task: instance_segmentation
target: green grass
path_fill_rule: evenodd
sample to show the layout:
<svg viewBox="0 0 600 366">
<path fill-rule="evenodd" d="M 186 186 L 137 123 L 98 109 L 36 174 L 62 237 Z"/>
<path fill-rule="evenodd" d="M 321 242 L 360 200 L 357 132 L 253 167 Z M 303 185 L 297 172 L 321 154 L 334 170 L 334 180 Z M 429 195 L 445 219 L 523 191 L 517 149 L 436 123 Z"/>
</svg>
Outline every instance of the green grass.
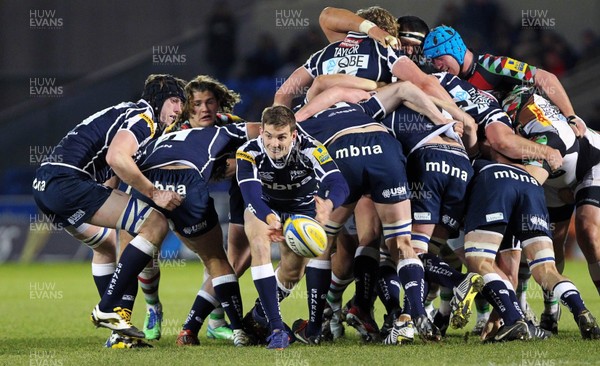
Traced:
<svg viewBox="0 0 600 366">
<path fill-rule="evenodd" d="M 419 339 L 413 345 L 392 347 L 383 345 L 363 344 L 352 328 L 347 328 L 347 338 L 336 343 L 312 347 L 295 344 L 283 351 L 273 351 L 260 347 L 235 348 L 229 342 L 206 340 L 204 328 L 201 332 L 201 346 L 181 348 L 175 345 L 175 339 L 201 282 L 203 269 L 197 261 L 168 262 L 163 268 L 160 293 L 165 311 L 163 338 L 152 349 L 120 350 L 105 349 L 101 347 L 109 334 L 106 329 L 95 329 L 89 320 L 90 311 L 98 300 L 89 264 L 75 263 L 23 265 L 6 264 L 0 265 L 0 364 L 14 365 L 247 365 L 307 366 L 312 365 L 397 365 L 405 362 L 411 365 L 527 365 L 600 364 L 599 341 L 582 341 L 572 317 L 565 307 L 559 326 L 560 334 L 550 340 L 539 342 L 513 342 L 505 344 L 482 345 L 476 337 L 465 337 L 466 330 L 450 330 L 447 338 L 436 344 L 423 344 Z M 600 314 L 600 300 L 590 280 L 585 263 L 571 262 L 566 265 L 566 275 L 572 278 L 583 294 L 587 306 L 595 314 Z M 290 324 L 299 317 L 306 317 L 306 298 L 302 284 L 281 306 L 284 320 Z M 241 280 L 245 309 L 249 309 L 257 294 L 248 272 Z M 542 294 L 538 285 L 531 285 L 528 293 L 530 302 L 538 315 L 542 308 Z M 143 301 L 138 301 L 134 313 L 133 322 L 140 327 L 143 323 Z M 383 310 L 377 307 L 377 321 L 381 322 Z"/>
</svg>

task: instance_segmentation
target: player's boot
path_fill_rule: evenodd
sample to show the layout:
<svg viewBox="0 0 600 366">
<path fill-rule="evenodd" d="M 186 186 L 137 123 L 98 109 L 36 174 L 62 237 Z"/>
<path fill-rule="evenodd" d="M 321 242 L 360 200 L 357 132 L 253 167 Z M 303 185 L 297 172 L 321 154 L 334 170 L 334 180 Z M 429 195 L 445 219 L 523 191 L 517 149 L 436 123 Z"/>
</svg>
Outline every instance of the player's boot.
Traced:
<svg viewBox="0 0 600 366">
<path fill-rule="evenodd" d="M 478 316 L 476 322 L 476 323 L 471 332 L 471 334 L 478 336 L 482 336 L 481 335 L 488 321 L 490 314 L 490 312 L 479 314 L 478 312 Z"/>
<path fill-rule="evenodd" d="M 104 327 L 113 330 L 122 335 L 133 338 L 143 339 L 145 335 L 139 329 L 132 325 L 131 320 L 131 310 L 126 308 L 114 307 L 113 312 L 107 313 L 101 311 L 97 304 L 92 311 L 90 318 L 96 327 Z"/>
<path fill-rule="evenodd" d="M 228 326 L 222 326 L 215 328 L 210 327 L 210 326 L 211 325 L 207 326 L 207 338 L 211 339 L 224 340 L 230 340 L 234 339 L 234 337 L 233 330 Z"/>
<path fill-rule="evenodd" d="M 584 339 L 600 339 L 600 329 L 595 318 L 589 310 L 585 310 L 578 315 L 577 321 L 581 334 Z"/>
<path fill-rule="evenodd" d="M 451 310 L 450 323 L 454 329 L 458 329 L 463 328 L 468 323 L 471 312 L 471 306 L 477 293 L 483 289 L 485 283 L 484 282 L 483 277 L 475 273 L 469 273 L 465 279 L 456 287 L 453 290 L 454 296 L 450 302 Z"/>
<path fill-rule="evenodd" d="M 375 321 L 368 312 L 362 311 L 358 306 L 352 306 L 349 310 L 346 316 L 346 322 L 357 330 L 365 341 L 374 341 L 378 340 L 380 335 L 378 327 Z"/>
<path fill-rule="evenodd" d="M 319 345 L 321 341 L 320 335 L 314 335 L 310 336 L 306 334 L 308 324 L 308 320 L 298 319 L 292 324 L 292 330 L 296 340 L 302 343 L 310 345 Z"/>
<path fill-rule="evenodd" d="M 441 341 L 441 335 L 440 331 L 437 326 L 434 325 L 427 315 L 421 315 L 416 317 L 414 321 L 414 326 L 422 340 L 427 341 Z"/>
<path fill-rule="evenodd" d="M 282 350 L 288 347 L 290 342 L 290 337 L 287 331 L 283 330 L 274 330 L 271 334 L 267 339 L 268 344 L 266 349 L 271 349 Z"/>
<path fill-rule="evenodd" d="M 446 334 L 447 330 L 449 326 L 450 319 L 450 315 L 443 315 L 438 310 L 434 316 L 433 319 L 433 323 L 440 331 L 441 336 L 444 337 Z"/>
<path fill-rule="evenodd" d="M 161 338 L 162 322 L 163 316 L 162 305 L 159 303 L 149 308 L 146 314 L 143 330 L 146 339 L 151 340 L 158 340 Z"/>
<path fill-rule="evenodd" d="M 123 336 L 114 331 L 113 331 L 105 343 L 106 348 L 120 349 L 139 348 L 153 348 L 153 346 L 147 343 L 142 340 Z"/>
<path fill-rule="evenodd" d="M 252 340 L 251 339 L 246 333 L 243 329 L 236 329 L 232 331 L 233 335 L 233 342 L 236 347 L 240 347 L 247 346 L 252 344 Z"/>
<path fill-rule="evenodd" d="M 551 332 L 537 326 L 531 321 L 526 321 L 528 326 L 529 332 L 529 339 L 534 340 L 544 340 L 550 338 L 552 334 Z"/>
<path fill-rule="evenodd" d="M 393 325 L 388 334 L 384 340 L 383 343 L 387 345 L 399 345 L 413 342 L 415 330 L 414 329 L 414 325 L 409 316 L 407 319 L 402 321 L 397 319 L 393 324 Z"/>
<path fill-rule="evenodd" d="M 544 329 L 550 331 L 554 334 L 558 334 L 558 322 L 560 319 L 561 313 L 561 309 L 559 306 L 557 312 L 549 313 L 543 312 L 540 317 L 539 326 Z"/>
<path fill-rule="evenodd" d="M 176 343 L 179 346 L 193 346 L 200 345 L 200 342 L 197 335 L 192 333 L 192 331 L 187 329 L 183 329 L 185 330 L 181 330 L 177 338 Z"/>
<path fill-rule="evenodd" d="M 504 325 L 499 328 L 497 333 L 492 337 L 488 338 L 485 342 L 500 342 L 518 340 L 526 340 L 530 339 L 530 334 L 528 324 L 524 320 L 520 320 L 509 326 Z"/>
</svg>

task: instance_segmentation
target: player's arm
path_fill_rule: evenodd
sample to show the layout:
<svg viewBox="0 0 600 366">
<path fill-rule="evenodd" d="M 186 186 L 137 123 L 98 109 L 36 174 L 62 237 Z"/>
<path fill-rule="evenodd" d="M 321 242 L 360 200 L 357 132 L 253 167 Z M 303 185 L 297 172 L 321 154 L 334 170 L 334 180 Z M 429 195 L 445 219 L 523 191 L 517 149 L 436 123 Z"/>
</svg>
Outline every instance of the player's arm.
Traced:
<svg viewBox="0 0 600 366">
<path fill-rule="evenodd" d="M 372 91 L 378 88 L 378 82 L 364 78 L 346 74 L 332 74 L 330 75 L 320 75 L 315 78 L 313 83 L 307 93 L 306 97 L 309 101 L 324 91 L 336 86 L 346 88 L 360 89 L 367 91 Z"/>
<path fill-rule="evenodd" d="M 396 49 L 400 49 L 400 43 L 396 37 L 383 30 L 373 23 L 365 19 L 346 9 L 330 7 L 326 7 L 321 13 L 319 17 L 319 24 L 329 42 L 335 42 L 343 40 L 348 32 L 352 31 L 364 33 L 385 47 L 390 46 Z"/>
<path fill-rule="evenodd" d="M 380 101 L 387 114 L 396 109 L 403 103 L 410 108 L 417 112 L 426 116 L 435 124 L 446 124 L 451 121 L 446 119 L 434 103 L 430 97 L 412 83 L 408 81 L 402 81 L 389 84 L 379 89 L 375 97 Z"/>
<path fill-rule="evenodd" d="M 269 217 L 274 214 L 262 199 L 262 185 L 258 176 L 258 172 L 253 155 L 246 151 L 242 147 L 236 151 L 236 178 L 246 206 L 257 218 L 270 225 Z"/>
<path fill-rule="evenodd" d="M 325 146 L 319 144 L 312 151 L 310 158 L 319 183 L 319 189 L 317 193 L 316 201 L 317 211 L 316 220 L 325 226 L 333 209 L 341 206 L 349 195 L 349 188 L 345 179 L 339 170 L 336 164 L 331 157 Z"/>
<path fill-rule="evenodd" d="M 415 63 L 406 56 L 402 56 L 393 63 L 391 70 L 392 70 L 392 74 L 402 81 L 409 81 L 426 93 L 441 100 L 452 102 L 452 99 L 446 91 L 435 78 L 423 73 Z"/>
<path fill-rule="evenodd" d="M 544 92 L 550 101 L 559 108 L 563 115 L 568 118 L 570 123 L 574 123 L 575 128 L 574 131 L 577 137 L 583 136 L 587 128 L 584 121 L 576 115 L 570 100 L 563 86 L 559 80 L 554 74 L 538 68 L 534 76 L 534 85 L 544 91 Z"/>
<path fill-rule="evenodd" d="M 148 197 L 152 197 L 155 190 L 154 185 L 141 172 L 134 161 L 133 156 L 138 149 L 138 142 L 132 133 L 126 130 L 119 130 L 114 137 L 107 151 L 106 160 L 115 173 L 122 181 L 131 186 L 138 191 Z"/>
<path fill-rule="evenodd" d="M 274 104 L 283 105 L 291 107 L 293 99 L 302 95 L 306 87 L 310 86 L 313 81 L 313 77 L 304 66 L 301 66 L 296 69 L 287 79 L 275 93 Z"/>
<path fill-rule="evenodd" d="M 119 130 L 115 135 L 107 151 L 106 160 L 115 173 L 122 181 L 146 196 L 150 198 L 160 207 L 171 210 L 180 205 L 182 200 L 180 195 L 173 191 L 163 191 L 156 189 L 152 183 L 140 171 L 132 157 L 138 149 L 138 142 L 133 134 L 128 130 Z"/>
<path fill-rule="evenodd" d="M 562 157 L 559 151 L 549 146 L 540 144 L 526 139 L 514 133 L 512 129 L 505 124 L 500 122 L 494 122 L 488 124 L 485 128 L 485 133 L 488 141 L 493 149 L 507 157 L 513 159 L 527 160 L 531 159 L 544 160 L 548 162 L 552 170 L 558 169 L 562 164 Z"/>
<path fill-rule="evenodd" d="M 355 103 L 369 98 L 370 94 L 364 90 L 351 88 L 347 88 L 336 86 L 326 90 L 313 98 L 299 110 L 295 113 L 296 121 L 301 122 L 339 102 L 344 102 Z"/>
</svg>

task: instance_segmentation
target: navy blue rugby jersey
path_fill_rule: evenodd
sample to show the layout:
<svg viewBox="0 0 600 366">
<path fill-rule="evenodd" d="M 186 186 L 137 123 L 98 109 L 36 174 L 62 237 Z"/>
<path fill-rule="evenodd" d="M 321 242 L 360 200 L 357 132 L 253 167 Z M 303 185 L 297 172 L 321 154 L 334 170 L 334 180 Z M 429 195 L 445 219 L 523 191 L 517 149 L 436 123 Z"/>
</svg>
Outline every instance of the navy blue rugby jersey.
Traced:
<svg viewBox="0 0 600 366">
<path fill-rule="evenodd" d="M 314 54 L 307 60 L 304 66 L 309 73 L 314 77 L 321 75 L 336 74 L 348 74 L 376 81 L 392 82 L 392 68 L 395 62 L 401 57 L 406 57 L 402 51 L 398 50 L 394 50 L 390 47 L 386 48 L 367 36 L 366 34 L 355 32 L 349 32 L 344 40 L 332 43 Z"/>
<path fill-rule="evenodd" d="M 297 124 L 299 131 L 309 135 L 327 146 L 336 135 L 343 131 L 354 128 L 365 127 L 369 125 L 380 125 L 375 119 L 384 117 L 386 112 L 380 102 L 376 95 L 363 102 L 355 103 L 339 102 L 332 106 L 316 114 L 310 118 Z"/>
<path fill-rule="evenodd" d="M 318 142 L 307 136 L 298 134 L 285 160 L 274 161 L 267 155 L 261 137 L 251 140 L 238 149 L 236 156 L 237 169 L 236 176 L 247 207 L 254 212 L 259 219 L 265 221 L 268 214 L 272 213 L 271 209 L 291 213 L 314 205 L 314 195 L 318 194 L 321 198 L 328 198 L 333 202 L 334 208 L 342 204 L 348 195 L 348 188 L 346 182 L 326 148 Z"/>
<path fill-rule="evenodd" d="M 140 170 L 145 171 L 169 165 L 178 164 L 186 165 L 197 170 L 207 182 L 210 178 L 215 161 L 232 152 L 248 140 L 246 123 L 233 123 L 221 127 L 217 126 L 190 128 L 166 134 L 151 142 L 144 150 L 139 164 Z"/>
<path fill-rule="evenodd" d="M 457 106 L 474 118 L 479 127 L 478 136 L 483 136 L 486 127 L 491 123 L 496 122 L 500 122 L 513 129 L 512 122 L 510 118 L 502 108 L 494 96 L 482 90 L 478 89 L 473 85 L 466 81 L 446 72 L 432 74 L 437 77 L 442 87 L 450 94 Z"/>
<path fill-rule="evenodd" d="M 131 132 L 138 143 L 138 148 L 153 138 L 157 127 L 153 119 L 154 115 L 151 107 L 146 101 L 141 99 L 137 103 L 129 102 L 124 102 L 97 112 L 84 120 L 68 133 L 44 160 L 41 165 L 49 164 L 68 167 L 87 174 L 97 182 L 102 183 L 112 177 L 114 173 L 106 161 L 106 155 L 108 148 L 114 137 L 119 130 L 126 130 Z"/>
<path fill-rule="evenodd" d="M 403 105 L 381 120 L 382 123 L 388 130 L 402 145 L 404 155 L 407 156 L 411 153 L 425 144 L 434 137 L 442 135 L 449 137 L 462 144 L 460 137 L 455 132 L 453 128 L 454 123 L 450 123 L 442 125 L 436 125 L 427 117 Z"/>
</svg>

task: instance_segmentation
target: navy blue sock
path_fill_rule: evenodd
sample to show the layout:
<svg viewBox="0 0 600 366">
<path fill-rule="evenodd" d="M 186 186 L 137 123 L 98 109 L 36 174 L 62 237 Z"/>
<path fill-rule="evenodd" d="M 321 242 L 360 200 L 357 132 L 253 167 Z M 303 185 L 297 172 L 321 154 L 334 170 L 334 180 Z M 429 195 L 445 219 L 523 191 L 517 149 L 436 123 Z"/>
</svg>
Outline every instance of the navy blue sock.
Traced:
<svg viewBox="0 0 600 366">
<path fill-rule="evenodd" d="M 387 312 L 389 314 L 396 310 L 400 309 L 400 292 L 401 282 L 394 268 L 387 265 L 379 266 L 377 293 Z"/>
<path fill-rule="evenodd" d="M 106 291 L 108 287 L 113 276 L 111 273 L 110 275 L 98 276 L 93 276 L 94 281 L 98 291 L 100 297 L 104 296 L 103 295 Z"/>
<path fill-rule="evenodd" d="M 232 329 L 242 329 L 242 324 L 243 310 L 239 284 L 235 274 L 226 275 L 217 277 L 212 280 L 214 291 L 224 310 L 227 313 Z"/>
<path fill-rule="evenodd" d="M 189 330 L 195 335 L 197 335 L 202 325 L 205 318 L 216 308 L 216 304 L 218 304 L 218 300 L 213 297 L 209 294 L 204 291 L 205 290 L 200 290 L 196 297 L 191 309 L 183 325 L 183 330 Z"/>
<path fill-rule="evenodd" d="M 496 274 L 488 274 L 484 276 L 485 285 L 481 293 L 485 298 L 494 308 L 499 313 L 500 317 L 504 320 L 504 324 L 509 326 L 513 324 L 517 321 L 523 319 L 523 318 L 515 306 L 515 302 L 511 299 L 510 292 L 514 293 L 514 291 L 508 289 L 503 280 Z"/>
<path fill-rule="evenodd" d="M 278 283 L 277 290 L 277 298 L 279 303 L 281 303 L 284 299 L 288 297 L 291 291 L 292 290 L 285 290 L 281 288 Z M 255 301 L 254 310 L 257 315 L 263 318 L 267 318 L 264 312 L 260 298 L 257 298 Z"/>
<path fill-rule="evenodd" d="M 364 311 L 370 311 L 371 299 L 375 291 L 377 284 L 377 273 L 379 265 L 379 250 L 371 247 L 358 247 L 354 260 L 355 295 L 353 304 Z"/>
<path fill-rule="evenodd" d="M 123 308 L 126 308 L 132 310 L 134 305 L 135 300 L 138 292 L 138 282 L 136 281 L 130 283 L 122 297 L 119 306 Z"/>
<path fill-rule="evenodd" d="M 518 299 L 515 291 L 509 288 L 508 291 L 510 299 L 510 300 L 514 305 L 518 312 L 521 317 L 521 318 L 525 318 L 525 316 L 522 310 Z"/>
<path fill-rule="evenodd" d="M 146 266 L 153 256 L 154 251 L 158 249 L 145 239 L 138 235 L 126 247 L 122 253 L 110 283 L 98 306 L 102 312 L 112 312 L 114 307 L 118 306 L 123 295 L 132 282 L 137 282 L 137 276 Z"/>
<path fill-rule="evenodd" d="M 423 263 L 425 274 L 427 281 L 439 284 L 443 287 L 452 288 L 458 286 L 465 277 L 465 275 L 451 267 L 437 256 L 429 253 L 424 253 L 419 255 Z"/>
<path fill-rule="evenodd" d="M 308 325 L 306 331 L 307 336 L 311 336 L 320 334 L 322 325 L 323 313 L 325 307 L 326 297 L 331 279 L 331 262 L 328 260 L 310 260 L 306 267 L 305 276 L 306 274 L 306 283 L 308 295 L 308 302 L 309 312 Z"/>
<path fill-rule="evenodd" d="M 573 315 L 577 323 L 578 317 L 582 311 L 587 310 L 584 303 L 578 290 L 571 281 L 562 281 L 555 285 L 552 291 L 556 297 L 560 299 L 561 303 L 567 307 Z"/>
<path fill-rule="evenodd" d="M 271 263 L 266 265 L 256 266 L 251 267 L 252 276 L 259 296 L 262 309 L 268 320 L 271 331 L 278 329 L 282 330 L 284 327 L 280 312 L 279 303 L 277 296 L 277 283 Z"/>
<path fill-rule="evenodd" d="M 410 305 L 410 314 L 413 318 L 426 314 L 423 303 L 425 292 L 424 269 L 419 259 L 406 259 L 400 260 L 398 272 L 398 275 L 402 283 L 405 293 L 405 307 L 404 312 L 409 311 L 406 307 L 407 301 Z"/>
<path fill-rule="evenodd" d="M 94 281 L 100 297 L 101 298 L 104 294 L 109 286 L 111 280 L 113 276 L 115 269 L 116 263 L 92 263 L 91 268 Z"/>
</svg>

